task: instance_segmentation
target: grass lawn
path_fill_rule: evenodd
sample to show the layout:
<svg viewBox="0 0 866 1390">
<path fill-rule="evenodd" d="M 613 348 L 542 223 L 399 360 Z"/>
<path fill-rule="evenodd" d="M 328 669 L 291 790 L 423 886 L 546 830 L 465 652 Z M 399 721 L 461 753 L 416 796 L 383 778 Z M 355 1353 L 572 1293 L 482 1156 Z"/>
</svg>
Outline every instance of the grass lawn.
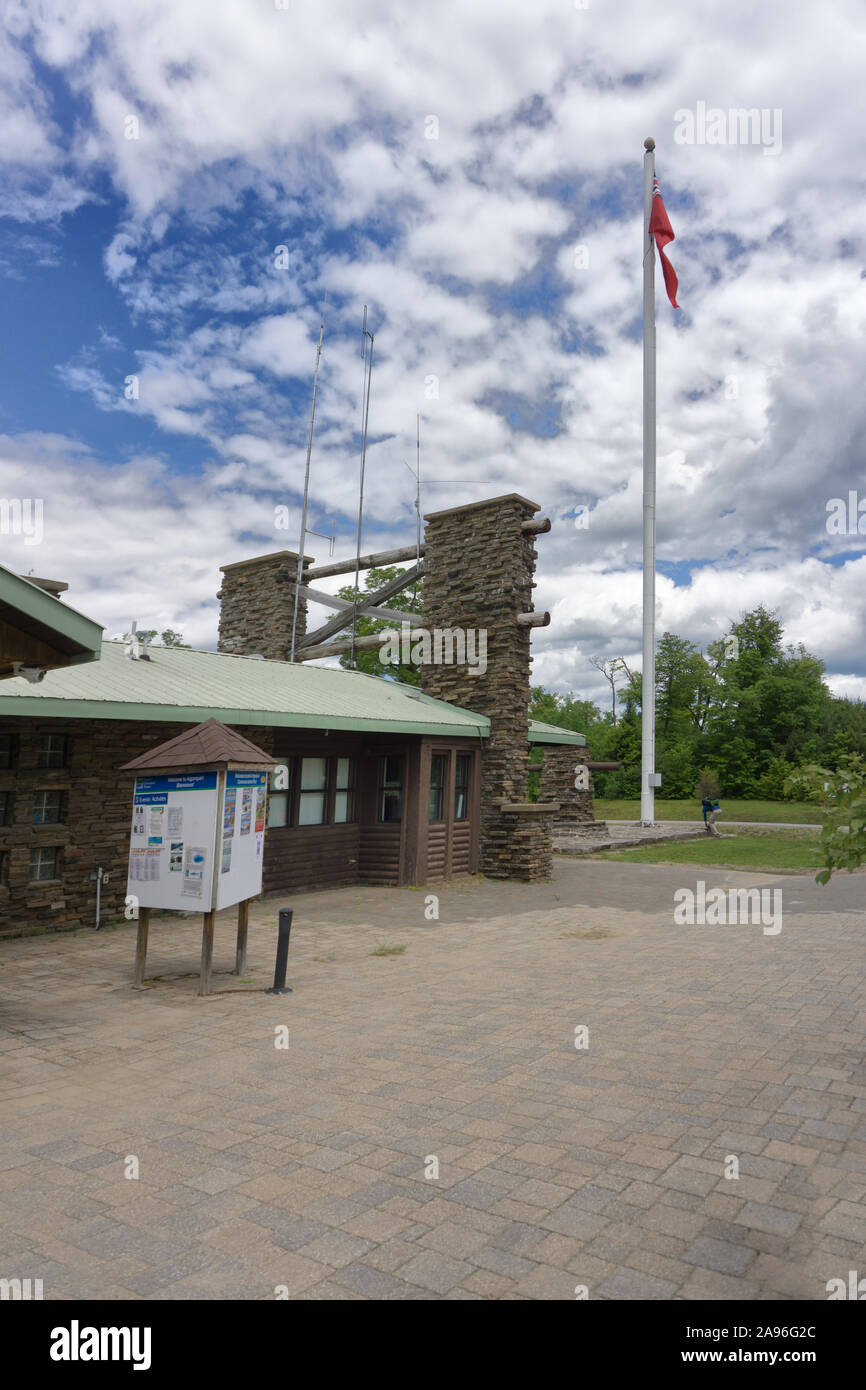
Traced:
<svg viewBox="0 0 866 1390">
<path fill-rule="evenodd" d="M 633 849 L 602 853 L 599 858 L 646 863 L 672 863 L 751 870 L 791 869 L 796 870 L 819 869 L 821 865 L 818 833 L 810 831 L 781 830 L 743 833 L 729 839 L 706 836 L 695 840 L 647 845 Z"/>
<path fill-rule="evenodd" d="M 797 823 L 820 825 L 822 820 L 820 809 L 813 804 L 762 800 L 743 800 L 719 798 L 723 813 L 718 825 L 723 829 L 725 821 L 743 821 Z M 686 801 L 655 799 L 655 818 L 660 821 L 678 820 L 689 821 L 702 821 L 700 801 L 693 799 Z M 640 800 L 610 800 L 595 798 L 595 814 L 597 819 L 607 821 L 620 820 L 635 821 L 640 819 Z"/>
</svg>

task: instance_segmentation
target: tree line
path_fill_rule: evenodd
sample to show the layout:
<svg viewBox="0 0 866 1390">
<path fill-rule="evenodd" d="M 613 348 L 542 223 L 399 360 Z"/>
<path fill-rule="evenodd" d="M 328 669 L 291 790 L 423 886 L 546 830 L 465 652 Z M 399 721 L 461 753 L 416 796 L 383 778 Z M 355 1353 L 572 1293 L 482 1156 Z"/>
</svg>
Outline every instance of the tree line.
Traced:
<svg viewBox="0 0 866 1390">
<path fill-rule="evenodd" d="M 801 793 L 788 784 L 793 774 L 812 764 L 835 770 L 851 755 L 866 755 L 866 704 L 832 694 L 824 679 L 825 664 L 801 645 L 785 644 L 783 627 L 775 613 L 759 606 L 731 624 L 728 633 L 702 651 L 686 639 L 666 631 L 658 643 L 656 658 L 656 769 L 663 775 L 659 798 L 680 799 L 706 794 L 759 799 L 798 799 Z M 538 686 L 532 690 L 531 717 L 585 733 L 593 760 L 623 762 L 621 771 L 594 776 L 597 795 L 632 799 L 640 795 L 641 739 L 641 673 L 629 671 L 620 658 L 595 663 L 611 684 L 612 700 L 610 709 L 572 695 L 564 697 Z"/>
</svg>

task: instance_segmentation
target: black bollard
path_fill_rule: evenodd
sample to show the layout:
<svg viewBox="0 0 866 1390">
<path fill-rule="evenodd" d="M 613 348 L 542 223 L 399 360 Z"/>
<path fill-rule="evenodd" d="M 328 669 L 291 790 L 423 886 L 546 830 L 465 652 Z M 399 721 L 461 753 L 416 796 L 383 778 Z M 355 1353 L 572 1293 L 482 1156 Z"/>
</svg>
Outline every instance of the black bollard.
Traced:
<svg viewBox="0 0 866 1390">
<path fill-rule="evenodd" d="M 293 914 L 293 909 L 280 909 L 278 916 L 278 939 L 273 986 L 265 992 L 280 995 L 293 992 L 291 988 L 285 985 L 286 977 L 290 936 Z"/>
</svg>

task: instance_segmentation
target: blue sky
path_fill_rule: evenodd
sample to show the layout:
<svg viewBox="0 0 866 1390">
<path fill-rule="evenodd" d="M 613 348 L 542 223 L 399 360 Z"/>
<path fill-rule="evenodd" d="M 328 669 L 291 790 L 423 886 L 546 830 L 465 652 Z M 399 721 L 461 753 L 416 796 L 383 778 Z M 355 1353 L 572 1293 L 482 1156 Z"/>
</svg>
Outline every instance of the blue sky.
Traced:
<svg viewBox="0 0 866 1390">
<path fill-rule="evenodd" d="M 363 305 L 376 338 L 364 547 L 392 546 L 414 539 L 414 417 L 422 415 L 422 505 L 426 511 L 512 490 L 532 496 L 555 523 L 539 542 L 538 605 L 552 609 L 553 624 L 534 633 L 535 680 L 599 700 L 606 695 L 589 657 L 624 655 L 633 667 L 640 648 L 640 233 L 642 137 L 655 135 L 658 176 L 677 238 L 669 253 L 681 280 L 678 316 L 658 283 L 659 625 L 706 644 L 755 603 L 778 608 L 788 636 L 824 656 L 834 690 L 866 695 L 866 560 L 862 538 L 828 534 L 828 502 L 866 488 L 864 411 L 864 12 L 850 0 L 799 13 L 781 1 L 680 4 L 650 11 L 636 0 L 577 7 L 565 0 L 447 0 L 434 10 L 359 0 L 278 9 L 272 0 L 60 4 L 12 2 L 0 54 L 4 127 L 0 256 L 5 331 L 0 349 L 0 496 L 44 498 L 45 530 L 40 546 L 0 534 L 3 563 L 70 581 L 69 601 L 119 633 L 130 625 L 179 627 L 195 645 L 215 646 L 218 565 L 297 544 L 273 524 L 277 505 L 298 509 L 319 312 L 327 317 L 309 524 L 326 533 L 335 518 L 338 553 L 350 554 L 357 506 Z M 759 138 L 681 144 L 677 126 L 697 107 L 766 111 L 777 123 L 775 149 Z M 124 381 L 135 375 L 139 398 L 124 399 Z M 589 527 L 574 527 L 576 508 L 589 507 Z"/>
</svg>

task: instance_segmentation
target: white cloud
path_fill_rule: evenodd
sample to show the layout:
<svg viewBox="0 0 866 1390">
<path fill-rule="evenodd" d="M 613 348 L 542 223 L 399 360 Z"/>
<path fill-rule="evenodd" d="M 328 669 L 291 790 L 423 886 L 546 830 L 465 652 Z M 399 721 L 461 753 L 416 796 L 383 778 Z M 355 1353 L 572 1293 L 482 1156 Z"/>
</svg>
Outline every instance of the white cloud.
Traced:
<svg viewBox="0 0 866 1390">
<path fill-rule="evenodd" d="M 12 41 L 1 60 L 13 97 L 2 168 L 19 219 L 57 219 L 107 180 L 123 209 L 103 251 L 105 274 L 149 343 L 123 335 L 130 362 L 111 380 L 86 352 L 60 367 L 65 381 L 107 411 L 134 409 L 167 434 L 199 439 L 208 462 L 194 482 L 159 464 L 159 495 L 144 508 L 148 526 L 185 534 L 198 507 L 208 513 L 210 566 L 249 551 L 274 500 L 295 502 L 301 482 L 319 304 L 329 294 L 312 488 L 315 529 L 335 515 L 348 551 L 357 492 L 361 372 L 357 335 L 365 302 L 376 341 L 366 499 L 370 535 L 413 536 L 414 417 L 421 412 L 425 510 L 514 489 L 535 497 L 558 521 L 539 543 L 539 602 L 554 607 L 554 627 L 535 633 L 536 679 L 604 696 L 587 659 L 595 650 L 639 652 L 641 485 L 640 237 L 641 139 L 657 137 L 658 172 L 677 237 L 670 254 L 680 276 L 681 314 L 672 314 L 658 282 L 659 561 L 695 564 L 688 584 L 659 575 L 659 623 L 704 642 L 748 605 L 778 606 L 789 636 L 825 656 L 838 683 L 863 681 L 863 540 L 827 534 L 826 501 L 866 487 L 866 433 L 861 141 L 866 47 L 854 0 L 823 9 L 739 0 L 649 11 L 642 0 L 578 10 L 566 0 L 457 0 L 396 11 L 381 0 L 325 0 L 313 6 L 232 5 L 45 1 L 11 6 Z M 129 463 L 111 470 L 80 454 L 77 475 L 87 507 L 73 503 L 66 447 L 45 461 L 46 490 L 72 508 L 81 548 L 142 520 Z M 676 143 L 675 112 L 698 104 L 782 111 L 783 151 Z M 26 61 L 27 43 L 70 89 L 82 113 L 63 131 Z M 178 568 L 150 581 L 148 603 L 177 604 Z M 564 515 L 577 504 L 592 504 L 590 530 L 578 533 Z M 123 376 L 136 371 L 141 387 L 134 407 L 122 399 Z M 291 269 L 274 268 L 274 245 L 291 242 Z M 212 604 L 187 618 L 213 637 Z M 587 246 L 589 265 L 575 265 L 575 244 Z M 138 139 L 127 139 L 129 114 L 139 117 Z"/>
</svg>

